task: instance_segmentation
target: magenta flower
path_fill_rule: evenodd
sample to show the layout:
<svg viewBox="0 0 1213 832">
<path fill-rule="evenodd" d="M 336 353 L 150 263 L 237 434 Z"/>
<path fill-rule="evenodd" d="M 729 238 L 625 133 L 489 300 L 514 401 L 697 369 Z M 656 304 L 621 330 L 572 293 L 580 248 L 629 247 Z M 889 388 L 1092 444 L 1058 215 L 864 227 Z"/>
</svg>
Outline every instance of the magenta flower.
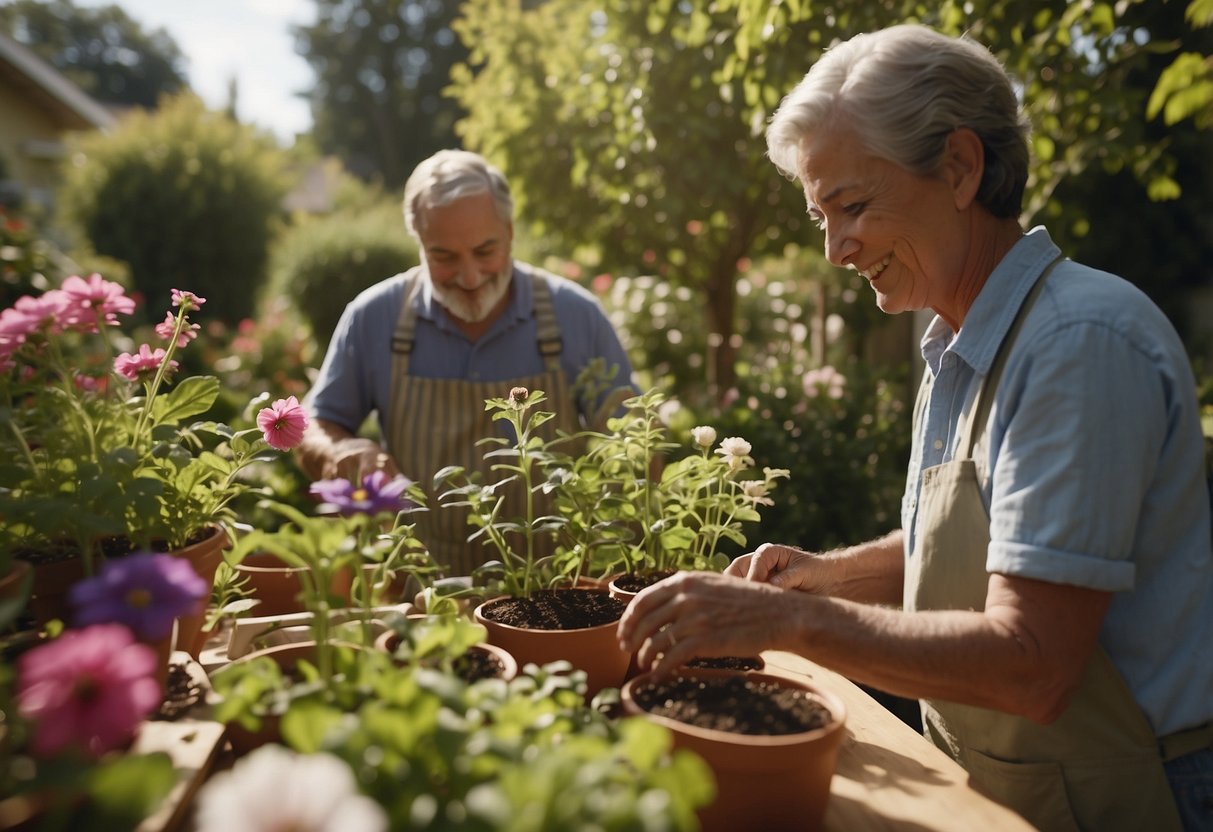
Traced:
<svg viewBox="0 0 1213 832">
<path fill-rule="evenodd" d="M 155 373 L 167 355 L 166 350 L 158 348 L 152 352 L 148 344 L 142 344 L 136 354 L 122 353 L 115 359 L 114 368 L 118 374 L 131 381 L 135 381 L 145 376 Z M 169 365 L 169 370 L 175 370 L 179 363 L 172 359 Z"/>
<path fill-rule="evenodd" d="M 321 511 L 335 512 L 347 517 L 357 514 L 377 514 L 383 512 L 396 512 L 413 509 L 417 505 L 402 495 L 412 482 L 402 474 L 390 479 L 384 471 L 375 471 L 363 477 L 361 487 L 356 488 L 353 483 L 345 479 L 320 480 L 312 483 L 308 492 L 322 500 Z"/>
<path fill-rule="evenodd" d="M 69 591 L 69 599 L 75 610 L 75 623 L 79 626 L 116 622 L 126 625 L 141 641 L 155 641 L 170 635 L 175 618 L 198 612 L 209 595 L 210 587 L 196 573 L 188 561 L 166 554 L 156 554 L 144 552 L 106 561 L 96 576 L 76 582 Z"/>
<path fill-rule="evenodd" d="M 18 299 L 11 308 L 0 314 L 0 334 L 23 341 L 29 336 L 41 332 L 50 335 L 61 333 L 68 318 L 68 312 L 71 306 L 71 301 L 67 295 L 59 290 L 50 290 L 39 296 L 24 296 Z"/>
<path fill-rule="evenodd" d="M 166 341 L 171 339 L 176 328 L 176 317 L 170 312 L 166 312 L 166 320 L 155 326 L 155 332 Z M 186 321 L 177 340 L 177 348 L 183 348 L 191 341 L 197 337 L 200 326 Z"/>
<path fill-rule="evenodd" d="M 294 395 L 284 399 L 277 399 L 271 406 L 261 409 L 257 416 L 257 422 L 265 440 L 271 447 L 283 451 L 290 450 L 301 443 L 308 424 L 308 416 Z"/>
<path fill-rule="evenodd" d="M 65 633 L 60 638 L 25 652 L 18 660 L 17 707 L 22 716 L 34 723 L 30 748 L 38 757 L 47 757 L 73 746 L 95 757 L 128 743 L 141 721 L 159 705 L 162 695 L 154 675 L 158 661 L 154 649 L 135 641 L 129 630 L 118 624 L 105 624 Z"/>
<path fill-rule="evenodd" d="M 185 306 L 187 311 L 199 308 L 207 301 L 191 292 L 184 290 L 175 289 L 171 289 L 172 306 L 177 307 Z"/>
<path fill-rule="evenodd" d="M 124 288 L 118 283 L 105 280 L 99 273 L 93 273 L 86 279 L 73 275 L 64 280 L 61 290 L 71 302 L 66 318 L 69 326 L 86 331 L 95 331 L 102 325 L 118 325 L 117 314 L 129 315 L 136 309 L 134 300 L 126 296 Z"/>
</svg>

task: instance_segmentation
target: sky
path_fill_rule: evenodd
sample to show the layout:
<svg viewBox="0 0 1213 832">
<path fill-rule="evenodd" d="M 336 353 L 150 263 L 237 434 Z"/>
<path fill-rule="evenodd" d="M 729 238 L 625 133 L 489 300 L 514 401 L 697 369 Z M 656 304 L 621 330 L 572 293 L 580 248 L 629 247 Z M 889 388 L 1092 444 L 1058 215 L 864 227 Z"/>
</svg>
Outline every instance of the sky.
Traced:
<svg viewBox="0 0 1213 832">
<path fill-rule="evenodd" d="M 310 65 L 296 53 L 289 26 L 294 23 L 312 23 L 316 17 L 312 0 L 75 0 L 78 6 L 118 5 L 147 32 L 161 27 L 169 33 L 186 59 L 186 72 L 190 85 L 212 109 L 227 106 L 229 82 L 234 76 L 238 82 L 237 113 L 240 120 L 272 131 L 284 147 L 292 144 L 296 133 L 309 131 L 312 119 L 306 101 L 293 94 L 311 87 L 313 77 Z"/>
</svg>

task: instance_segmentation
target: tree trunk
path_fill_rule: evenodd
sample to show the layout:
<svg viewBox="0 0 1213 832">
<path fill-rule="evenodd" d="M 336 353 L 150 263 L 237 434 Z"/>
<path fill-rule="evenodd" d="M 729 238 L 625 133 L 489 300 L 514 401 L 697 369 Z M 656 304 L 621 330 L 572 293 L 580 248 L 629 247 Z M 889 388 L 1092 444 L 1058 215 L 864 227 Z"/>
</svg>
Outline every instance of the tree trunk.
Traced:
<svg viewBox="0 0 1213 832">
<path fill-rule="evenodd" d="M 725 393 L 734 386 L 736 379 L 735 311 L 736 307 L 736 269 L 732 262 L 727 266 L 722 262 L 717 264 L 709 278 L 707 287 L 708 353 L 706 357 L 706 366 L 709 394 L 717 401 L 721 401 Z"/>
</svg>

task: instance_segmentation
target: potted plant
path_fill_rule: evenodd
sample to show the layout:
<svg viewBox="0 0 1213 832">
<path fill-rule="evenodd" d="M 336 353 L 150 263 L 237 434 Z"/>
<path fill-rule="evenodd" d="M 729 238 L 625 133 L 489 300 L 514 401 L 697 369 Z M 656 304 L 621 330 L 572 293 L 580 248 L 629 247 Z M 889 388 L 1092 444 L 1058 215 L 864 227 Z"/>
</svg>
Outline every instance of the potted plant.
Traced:
<svg viewBox="0 0 1213 832">
<path fill-rule="evenodd" d="M 735 829 L 810 830 L 821 828 L 846 719 L 845 707 L 837 697 L 808 683 L 760 673 L 739 673 L 722 670 L 683 668 L 671 675 L 641 674 L 626 682 L 621 692 L 624 713 L 643 716 L 673 731 L 675 746 L 693 751 L 705 760 L 714 773 L 718 789 L 714 800 L 702 808 L 699 815 L 705 832 L 728 832 Z"/>
<path fill-rule="evenodd" d="M 213 376 L 174 378 L 178 363 L 173 357 L 194 339 L 199 328 L 190 318 L 206 301 L 187 291 L 173 290 L 173 307 L 154 331 L 164 346 L 143 343 L 137 348 L 116 327 L 136 306 L 119 285 L 96 275 L 67 277 L 60 288 L 22 297 L 0 314 L 0 483 L 7 504 L 0 546 L 35 564 L 36 580 L 31 606 L 41 621 L 63 612 L 55 602 L 78 578 L 95 573 L 101 560 L 141 549 L 171 552 L 190 559 L 204 580 L 210 581 L 228 539 L 224 526 L 233 518 L 233 501 L 251 488 L 240 476 L 253 463 L 274 458 L 270 451 L 289 449 L 301 439 L 307 418 L 294 397 L 279 400 L 257 412 L 257 426 L 239 430 L 211 421 L 188 421 L 207 412 L 217 397 L 220 382 Z M 266 393 L 250 403 L 250 410 L 269 401 Z"/>
<path fill-rule="evenodd" d="M 507 397 L 486 399 L 486 409 L 493 410 L 493 419 L 508 421 L 513 436 L 481 439 L 498 480 L 486 484 L 458 467 L 443 468 L 434 477 L 442 505 L 466 508 L 475 530 L 468 540 L 484 540 L 500 557 L 473 571 L 474 589 L 490 599 L 475 608 L 473 617 L 488 629 L 489 641 L 511 653 L 521 663 L 545 664 L 565 659 L 586 672 L 590 698 L 603 688 L 621 685 L 630 659 L 619 648 L 613 631 L 626 606 L 603 591 L 574 585 L 579 563 L 559 555 L 549 559 L 537 558 L 537 541 L 541 536 L 553 538 L 570 522 L 567 516 L 536 516 L 531 497 L 539 490 L 559 490 L 570 481 L 562 476 L 568 456 L 558 452 L 558 445 L 570 439 L 563 436 L 544 441 L 538 429 L 555 415 L 550 412 L 534 409 L 546 400 L 545 393 L 515 386 Z M 501 517 L 504 487 L 519 482 L 526 505 L 521 517 Z"/>
</svg>

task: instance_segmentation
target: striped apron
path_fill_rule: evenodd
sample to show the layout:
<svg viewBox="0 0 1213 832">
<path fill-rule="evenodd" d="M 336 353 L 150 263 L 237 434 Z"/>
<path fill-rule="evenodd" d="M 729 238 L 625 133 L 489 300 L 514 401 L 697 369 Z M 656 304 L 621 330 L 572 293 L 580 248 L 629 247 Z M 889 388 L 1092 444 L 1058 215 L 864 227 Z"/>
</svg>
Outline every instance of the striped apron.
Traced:
<svg viewBox="0 0 1213 832">
<path fill-rule="evenodd" d="M 968 770 L 973 786 L 1016 811 L 1043 832 L 1058 830 L 1178 830 L 1181 824 L 1163 767 L 1159 743 L 1139 706 L 1103 648 L 1096 646 L 1078 690 L 1063 714 L 1049 725 L 989 709 L 938 700 L 922 701 L 924 734 Z M 954 459 L 924 471 L 915 551 L 907 562 L 904 601 L 906 611 L 940 609 L 983 609 L 989 577 L 984 564 L 989 542 L 989 516 L 981 497 L 981 485 L 989 475 L 983 440 L 992 399 L 1013 342 L 1053 266 L 1049 267 L 1025 300 L 970 411 L 957 427 L 961 441 Z M 915 409 L 915 423 L 919 422 L 931 391 L 930 371 L 924 377 Z"/>
<path fill-rule="evenodd" d="M 537 325 L 537 348 L 544 361 L 544 371 L 536 375 L 492 382 L 417 377 L 409 374 L 409 362 L 415 339 L 417 317 L 413 303 L 426 279 L 420 269 L 407 289 L 392 341 L 393 354 L 391 412 L 388 427 L 388 448 L 400 471 L 424 487 L 429 511 L 416 513 L 417 535 L 449 575 L 466 575 L 484 562 L 501 557 L 483 536 L 470 543 L 466 539 L 478 529 L 469 524 L 467 508 L 440 505 L 432 481 L 434 473 L 449 465 L 461 466 L 468 472 L 480 472 L 486 485 L 497 478 L 482 455 L 494 447 L 476 446 L 479 439 L 499 435 L 505 422 L 493 420 L 485 408 L 486 398 L 507 398 L 513 386 L 544 391 L 548 399 L 541 407 L 556 416 L 539 430 L 546 440 L 554 437 L 557 429 L 572 433 L 579 430 L 578 411 L 561 363 L 562 342 L 547 278 L 516 263 L 514 279 L 530 280 L 533 288 L 533 311 Z M 500 519 L 524 517 L 522 488 L 507 491 Z M 535 494 L 535 517 L 551 513 L 551 502 L 540 492 Z M 541 555 L 552 554 L 553 544 L 536 538 L 536 551 Z"/>
</svg>

